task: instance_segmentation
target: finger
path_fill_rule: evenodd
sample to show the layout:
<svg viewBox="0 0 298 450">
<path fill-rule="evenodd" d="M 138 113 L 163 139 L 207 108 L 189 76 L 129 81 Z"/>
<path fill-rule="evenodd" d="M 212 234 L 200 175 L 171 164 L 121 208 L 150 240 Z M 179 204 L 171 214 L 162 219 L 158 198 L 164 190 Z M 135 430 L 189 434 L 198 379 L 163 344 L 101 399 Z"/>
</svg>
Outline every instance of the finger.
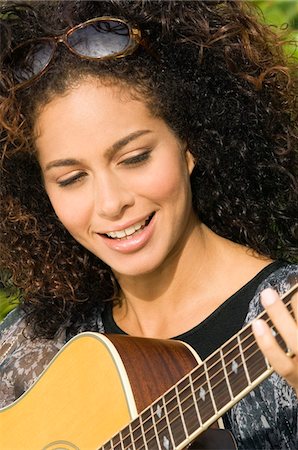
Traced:
<svg viewBox="0 0 298 450">
<path fill-rule="evenodd" d="M 274 370 L 279 373 L 282 377 L 286 378 L 288 382 L 292 385 L 297 389 L 298 387 L 298 357 L 296 356 L 292 358 L 286 355 L 277 342 L 274 338 L 272 334 L 271 330 L 264 320 L 258 319 L 253 322 L 252 326 L 257 343 L 264 355 L 267 359 Z"/>
<path fill-rule="evenodd" d="M 277 293 L 277 292 L 272 289 L 265 289 L 261 294 L 261 301 L 268 314 L 274 325 L 280 334 L 287 346 L 294 354 L 298 354 L 298 331 L 297 324 L 294 318 L 290 314 L 287 308 Z"/>
</svg>

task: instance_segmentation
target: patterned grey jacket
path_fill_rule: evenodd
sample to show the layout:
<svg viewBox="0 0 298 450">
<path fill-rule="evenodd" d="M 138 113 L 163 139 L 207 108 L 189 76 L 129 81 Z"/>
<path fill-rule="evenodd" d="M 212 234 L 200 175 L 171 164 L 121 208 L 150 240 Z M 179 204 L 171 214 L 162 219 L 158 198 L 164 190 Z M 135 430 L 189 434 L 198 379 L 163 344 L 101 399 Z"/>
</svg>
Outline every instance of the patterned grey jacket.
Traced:
<svg viewBox="0 0 298 450">
<path fill-rule="evenodd" d="M 297 398 L 292 388 L 280 377 L 275 372 L 231 409 L 225 416 L 225 422 L 234 434 L 239 450 L 293 450 L 297 448 L 298 439 L 297 408 Z M 34 342 L 26 337 L 26 326 L 22 313 L 18 310 L 13 310 L 0 326 L 0 409 L 10 404 L 26 391 L 32 384 L 67 340 L 66 333 L 62 332 L 56 340 L 35 339 Z M 259 294 L 264 288 L 272 286 L 280 293 L 285 293 L 298 278 L 298 265 L 288 265 L 272 273 L 259 287 L 254 297 L 251 301 L 245 323 L 249 323 L 263 310 L 259 300 Z M 90 323 L 82 325 L 82 331 L 89 329 L 104 333 L 104 329 L 101 318 L 97 315 L 90 319 Z"/>
</svg>

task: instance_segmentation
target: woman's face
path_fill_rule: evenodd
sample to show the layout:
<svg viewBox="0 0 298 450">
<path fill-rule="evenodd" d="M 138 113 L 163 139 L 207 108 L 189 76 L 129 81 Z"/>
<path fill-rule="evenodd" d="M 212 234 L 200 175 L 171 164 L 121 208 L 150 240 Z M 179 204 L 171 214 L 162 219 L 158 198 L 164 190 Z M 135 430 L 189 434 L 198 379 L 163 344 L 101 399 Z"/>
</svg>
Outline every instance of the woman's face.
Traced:
<svg viewBox="0 0 298 450">
<path fill-rule="evenodd" d="M 116 274 L 136 276 L 161 269 L 170 257 L 179 253 L 193 228 L 195 216 L 192 210 L 189 176 L 193 168 L 192 157 L 164 121 L 153 116 L 143 102 L 131 98 L 129 91 L 118 87 L 105 87 L 98 81 L 90 79 L 73 88 L 65 96 L 57 96 L 40 111 L 36 125 L 38 157 L 44 178 L 45 187 L 56 214 L 65 227 L 76 240 L 110 266 Z"/>
</svg>

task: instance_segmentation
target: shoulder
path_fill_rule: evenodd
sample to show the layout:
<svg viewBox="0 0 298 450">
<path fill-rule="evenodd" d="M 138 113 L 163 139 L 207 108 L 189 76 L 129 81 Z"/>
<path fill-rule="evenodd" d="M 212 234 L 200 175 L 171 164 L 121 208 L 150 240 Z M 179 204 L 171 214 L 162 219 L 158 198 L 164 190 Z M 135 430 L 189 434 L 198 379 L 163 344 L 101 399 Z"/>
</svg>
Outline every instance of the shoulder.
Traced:
<svg viewBox="0 0 298 450">
<path fill-rule="evenodd" d="M 251 392 L 236 404 L 227 415 L 229 419 L 231 428 L 236 439 L 239 445 L 239 449 L 276 448 L 294 448 L 297 437 L 297 400 L 293 388 L 282 378 L 277 373 L 273 373 L 272 375 L 261 383 Z M 249 305 L 249 309 L 246 318 L 245 323 L 249 323 L 264 310 L 260 302 L 260 293 L 265 289 L 269 287 L 273 288 L 281 295 L 286 293 L 298 280 L 298 264 L 284 264 L 272 271 L 259 285 Z M 276 424 L 282 425 L 278 428 Z"/>
<path fill-rule="evenodd" d="M 61 333 L 56 339 L 49 340 L 37 338 L 33 340 L 30 336 L 28 327 L 23 313 L 19 308 L 10 313 L 0 325 L 0 376 L 1 380 L 0 407 L 3 407 L 12 402 L 28 389 L 28 388 L 36 379 L 63 345 L 66 337 Z"/>
<path fill-rule="evenodd" d="M 249 305 L 248 313 L 246 317 L 245 323 L 249 323 L 258 315 L 264 310 L 260 302 L 260 295 L 263 290 L 267 288 L 273 288 L 281 295 L 285 294 L 288 291 L 298 282 L 298 264 L 284 263 L 279 267 L 271 272 L 259 285 Z"/>
<path fill-rule="evenodd" d="M 263 282 L 260 286 L 260 289 L 264 289 L 268 287 L 273 287 L 281 294 L 285 293 L 288 290 L 296 283 L 298 282 L 298 264 L 284 263 L 283 265 L 271 273 Z"/>
<path fill-rule="evenodd" d="M 17 343 L 20 339 L 25 327 L 25 322 L 23 314 L 18 307 L 16 309 L 9 313 L 6 317 L 0 324 L 0 364 L 6 356 Z"/>
</svg>

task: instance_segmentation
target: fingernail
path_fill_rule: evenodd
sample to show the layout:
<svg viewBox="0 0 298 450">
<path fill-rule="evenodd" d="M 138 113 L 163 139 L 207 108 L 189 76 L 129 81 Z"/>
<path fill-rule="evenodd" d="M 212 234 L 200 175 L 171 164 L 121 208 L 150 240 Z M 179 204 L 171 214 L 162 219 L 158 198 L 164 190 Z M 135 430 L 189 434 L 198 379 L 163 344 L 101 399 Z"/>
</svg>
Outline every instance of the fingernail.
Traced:
<svg viewBox="0 0 298 450">
<path fill-rule="evenodd" d="M 254 332 L 257 336 L 263 336 L 265 334 L 265 330 L 266 330 L 264 322 L 261 320 L 256 320 L 252 323 L 252 327 Z"/>
<path fill-rule="evenodd" d="M 269 306 L 276 302 L 276 295 L 274 291 L 271 289 L 269 288 L 262 291 L 261 296 L 261 300 L 264 307 Z"/>
</svg>

